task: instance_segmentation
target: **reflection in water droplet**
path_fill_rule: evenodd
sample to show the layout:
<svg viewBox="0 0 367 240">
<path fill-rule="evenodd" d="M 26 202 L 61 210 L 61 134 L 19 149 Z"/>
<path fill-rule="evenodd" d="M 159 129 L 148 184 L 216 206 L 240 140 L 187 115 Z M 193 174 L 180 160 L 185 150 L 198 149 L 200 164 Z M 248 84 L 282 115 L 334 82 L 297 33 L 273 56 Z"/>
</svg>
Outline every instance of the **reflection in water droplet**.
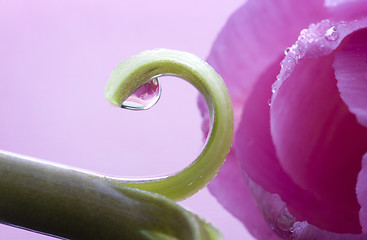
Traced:
<svg viewBox="0 0 367 240">
<path fill-rule="evenodd" d="M 334 41 L 338 39 L 339 38 L 339 34 L 336 30 L 335 26 L 334 26 L 330 28 L 325 32 L 325 35 L 326 39 L 330 41 Z"/>
<path fill-rule="evenodd" d="M 150 108 L 155 105 L 158 101 L 160 97 L 161 93 L 161 89 L 160 84 L 157 77 L 153 79 L 140 87 L 122 103 L 121 108 L 123 108 L 131 110 L 146 110 Z"/>
</svg>

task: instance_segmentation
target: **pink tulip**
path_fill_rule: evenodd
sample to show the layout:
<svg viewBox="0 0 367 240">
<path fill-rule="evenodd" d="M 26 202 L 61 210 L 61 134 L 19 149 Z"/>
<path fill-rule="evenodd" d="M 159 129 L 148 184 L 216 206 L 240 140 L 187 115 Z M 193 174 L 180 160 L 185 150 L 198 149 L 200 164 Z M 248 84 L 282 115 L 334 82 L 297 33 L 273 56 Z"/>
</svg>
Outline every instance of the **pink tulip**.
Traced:
<svg viewBox="0 0 367 240">
<path fill-rule="evenodd" d="M 208 60 L 227 83 L 234 104 L 236 129 L 234 145 L 219 175 L 210 185 L 210 190 L 225 207 L 242 222 L 257 239 L 367 239 L 367 14 L 367 1 L 340 1 L 249 0 L 231 17 L 217 39 Z"/>
</svg>

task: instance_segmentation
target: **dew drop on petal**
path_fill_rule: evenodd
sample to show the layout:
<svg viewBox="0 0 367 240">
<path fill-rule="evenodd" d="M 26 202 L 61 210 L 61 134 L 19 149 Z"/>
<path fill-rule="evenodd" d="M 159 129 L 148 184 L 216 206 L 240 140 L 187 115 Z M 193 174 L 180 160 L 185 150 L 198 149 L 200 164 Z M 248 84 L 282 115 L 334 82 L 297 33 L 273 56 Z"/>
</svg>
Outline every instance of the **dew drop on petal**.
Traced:
<svg viewBox="0 0 367 240">
<path fill-rule="evenodd" d="M 147 83 L 141 86 L 131 95 L 122 103 L 121 108 L 132 110 L 146 110 L 150 108 L 155 105 L 158 101 L 161 95 L 161 87 L 158 78 L 154 78 Z"/>
<path fill-rule="evenodd" d="M 334 41 L 338 39 L 339 38 L 339 34 L 336 30 L 334 25 L 333 27 L 329 28 L 325 33 L 325 35 L 326 39 L 330 41 Z"/>
<path fill-rule="evenodd" d="M 284 52 L 284 55 L 288 55 L 288 54 L 291 50 L 292 49 L 288 47 Z"/>
<path fill-rule="evenodd" d="M 277 87 L 275 83 L 274 83 L 271 88 L 271 90 L 273 94 L 277 92 Z"/>
</svg>

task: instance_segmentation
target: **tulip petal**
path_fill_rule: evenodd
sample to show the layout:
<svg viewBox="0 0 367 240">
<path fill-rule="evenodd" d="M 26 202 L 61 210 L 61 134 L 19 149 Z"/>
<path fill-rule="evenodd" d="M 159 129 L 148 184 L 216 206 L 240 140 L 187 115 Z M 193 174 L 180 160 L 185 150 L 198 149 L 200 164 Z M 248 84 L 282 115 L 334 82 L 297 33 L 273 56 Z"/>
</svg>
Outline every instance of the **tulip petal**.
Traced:
<svg viewBox="0 0 367 240">
<path fill-rule="evenodd" d="M 288 172 L 283 169 L 279 161 L 272 162 L 278 155 L 273 146 L 268 145 L 263 149 L 270 152 L 256 154 L 256 158 L 263 156 L 258 163 L 251 163 L 243 158 L 246 151 L 241 151 L 236 141 L 241 141 L 249 144 L 266 139 L 265 144 L 270 142 L 267 130 L 259 131 L 259 139 L 241 139 L 243 124 L 239 127 L 240 118 L 245 110 L 247 115 L 248 107 L 243 108 L 244 104 L 252 101 L 251 97 L 255 89 L 256 82 L 260 79 L 263 72 L 272 68 L 272 64 L 278 60 L 283 50 L 293 42 L 302 28 L 306 27 L 311 22 L 317 22 L 339 11 L 332 19 L 339 19 L 345 16 L 351 16 L 353 11 L 341 12 L 336 8 L 323 7 L 321 1 L 311 1 L 304 5 L 301 1 L 283 1 L 249 0 L 230 18 L 225 27 L 219 35 L 209 56 L 208 61 L 224 79 L 229 89 L 233 101 L 235 116 L 235 128 L 239 131 L 229 158 L 221 170 L 218 177 L 208 186 L 212 193 L 222 204 L 226 208 L 241 220 L 249 229 L 252 234 L 260 239 L 268 239 L 260 234 L 256 235 L 256 231 L 266 226 L 262 223 L 254 223 L 259 214 L 256 210 L 251 209 L 254 205 L 248 203 L 249 191 L 254 195 L 258 206 L 265 217 L 277 233 L 283 236 L 294 230 L 292 237 L 296 239 L 310 239 L 302 236 L 310 236 L 315 237 L 322 236 L 326 239 L 348 239 L 358 235 L 340 235 L 321 230 L 305 222 L 295 222 L 295 225 L 290 224 L 293 220 L 302 221 L 311 216 L 316 215 L 311 222 L 319 223 L 323 218 L 319 216 L 326 212 L 326 218 L 333 219 L 333 214 L 328 214 L 335 210 L 334 206 L 323 209 L 330 202 L 316 201 L 318 196 L 312 195 L 310 191 L 295 183 L 293 177 L 287 176 Z M 324 36 L 326 29 L 321 29 L 322 37 L 330 43 L 307 52 L 308 57 L 317 57 L 330 54 L 339 44 L 338 38 L 331 29 L 328 34 Z M 293 70 L 297 61 L 293 58 L 287 58 L 293 62 L 283 64 L 281 80 L 286 79 Z M 249 188 L 241 181 L 241 177 L 236 168 L 236 159 L 241 159 L 240 165 Z M 269 198 L 256 197 L 258 192 L 269 193 L 278 193 Z M 291 221 L 284 225 L 282 221 L 277 223 L 277 218 L 284 216 L 290 216 Z M 285 214 L 275 214 L 271 209 L 283 209 Z M 287 211 L 280 207 L 284 198 L 287 207 Z M 306 204 L 297 212 L 296 204 Z M 280 176 L 278 181 L 270 182 L 278 174 Z M 358 210 L 353 213 L 358 223 Z M 291 194 L 286 194 L 285 188 L 289 187 Z M 277 173 L 272 175 L 271 166 Z M 255 119 L 261 122 L 267 121 L 259 118 Z M 345 228 L 349 228 L 353 224 L 348 223 Z M 339 232 L 350 231 L 343 229 L 338 229 Z M 296 53 L 303 58 L 306 54 Z M 340 39 L 344 38 L 344 32 L 340 35 Z M 264 117 L 263 112 L 256 116 Z M 279 88 L 281 84 L 278 83 L 274 86 Z M 201 109 L 205 119 L 205 110 Z M 256 130 L 261 130 L 261 123 Z M 356 207 L 358 202 L 353 198 Z M 350 32 L 356 30 L 356 25 Z M 335 36 L 337 41 L 331 41 Z M 262 99 L 263 103 L 268 103 Z"/>
<path fill-rule="evenodd" d="M 249 188 L 257 203 L 257 205 L 274 232 L 283 237 L 289 238 L 294 220 L 288 212 L 283 201 L 277 201 L 281 199 L 278 195 L 269 197 L 269 193 L 264 191 L 260 185 L 267 189 L 267 191 L 285 193 L 285 189 L 294 192 L 295 183 L 294 185 L 289 177 L 285 174 L 276 157 L 275 150 L 270 134 L 269 113 L 269 109 L 268 100 L 271 96 L 271 85 L 273 81 L 271 76 L 279 72 L 279 64 L 277 63 L 265 71 L 264 75 L 257 81 L 245 105 L 241 122 L 238 129 L 234 147 L 236 153 L 236 157 L 239 161 L 241 168 L 247 172 L 243 174 L 247 182 Z M 250 231 L 253 227 L 245 220 L 241 219 Z M 257 239 L 267 239 L 266 237 L 259 235 Z M 252 216 L 246 218 L 251 220 Z M 293 195 L 289 193 L 287 196 Z M 295 200 L 294 203 L 299 203 Z"/>
<path fill-rule="evenodd" d="M 329 214 L 325 216 L 321 213 L 315 215 L 311 218 L 307 218 L 308 222 L 322 229 L 339 233 L 361 233 L 358 216 L 359 206 L 356 198 L 355 189 L 357 175 L 360 169 L 360 159 L 367 149 L 367 130 L 357 122 L 354 115 L 349 112 L 347 107 L 340 97 L 337 87 L 332 66 L 333 58 L 332 51 L 336 49 L 345 36 L 367 24 L 366 20 L 358 22 L 333 24 L 329 21 L 324 21 L 316 25 L 311 25 L 309 29 L 304 31 L 297 42 L 290 49 L 288 54 L 282 63 L 282 69 L 277 81 L 274 85 L 271 112 L 271 131 L 277 155 L 283 168 L 296 184 L 314 195 Z M 328 221 L 319 221 L 319 219 L 327 217 Z M 307 208 L 302 214 L 307 215 Z"/>
<path fill-rule="evenodd" d="M 273 63 L 286 48 L 288 46 L 292 44 L 299 34 L 300 30 L 308 26 L 309 23 L 320 20 L 325 14 L 325 9 L 321 0 L 310 0 L 305 4 L 301 4 L 302 0 L 291 1 L 285 0 L 274 1 L 268 0 L 249 0 L 232 15 L 218 36 L 208 58 L 208 62 L 212 65 L 225 81 L 229 89 L 234 104 L 235 122 L 235 127 L 241 115 L 243 104 L 252 88 L 252 86 L 263 70 Z"/>
<path fill-rule="evenodd" d="M 257 207 L 252 195 L 251 194 L 235 158 L 234 157 L 234 150 L 228 156 L 225 164 L 221 169 L 217 177 L 212 181 L 210 190 L 213 195 L 217 196 L 218 201 L 247 227 L 248 231 L 257 239 L 275 240 L 280 239 L 269 227 Z"/>
<path fill-rule="evenodd" d="M 367 29 L 362 29 L 348 36 L 343 42 L 336 52 L 333 66 L 335 70 L 335 76 L 338 81 L 337 85 L 340 92 L 341 97 L 348 106 L 350 111 L 355 114 L 359 123 L 366 127 L 367 127 Z"/>
<path fill-rule="evenodd" d="M 276 2 L 269 0 L 248 0 L 245 4 L 234 13 L 230 18 L 216 40 L 209 56 L 208 61 L 213 67 L 222 77 L 225 81 L 229 89 L 232 99 L 234 109 L 235 129 L 236 129 L 240 119 L 243 105 L 247 97 L 250 93 L 253 85 L 264 69 L 271 65 L 282 56 L 283 51 L 294 42 L 301 29 L 307 27 L 310 22 L 318 21 L 325 13 L 322 2 L 317 0 L 310 0 L 304 7 L 302 0 L 296 1 L 281 0 Z M 226 200 L 232 196 L 238 196 L 243 191 L 244 199 L 251 199 L 245 183 L 244 183 L 240 174 L 235 176 L 237 163 L 233 155 L 230 155 L 215 180 L 209 186 L 209 190 L 222 204 L 226 208 L 244 222 L 254 236 L 269 231 L 264 220 L 257 220 L 262 223 L 254 229 L 261 229 L 264 227 L 261 231 L 251 229 L 252 227 L 253 219 L 260 215 L 254 204 L 249 204 L 246 211 L 242 213 L 238 208 L 243 208 L 242 205 L 246 205 L 246 200 L 242 202 L 238 201 L 234 204 Z M 203 98 L 199 98 L 199 108 L 201 109 L 204 121 L 202 129 L 206 134 L 208 129 L 207 124 L 208 118 Z M 243 183 L 243 187 L 235 187 Z M 248 211 L 256 212 L 250 215 Z"/>
<path fill-rule="evenodd" d="M 279 72 L 279 60 L 271 67 L 266 69 L 255 85 L 252 92 L 244 106 L 242 120 L 239 126 L 235 140 L 234 148 L 236 152 L 236 156 L 242 169 L 245 170 L 249 178 L 255 183 L 259 185 L 266 191 L 272 193 L 276 193 L 287 203 L 291 213 L 297 216 L 297 220 L 303 220 L 311 218 L 319 213 L 322 213 L 318 221 L 326 221 L 329 219 L 323 217 L 329 215 L 317 201 L 314 196 L 296 185 L 283 169 L 278 159 L 270 132 L 270 108 L 268 101 L 271 97 L 271 86 L 273 82 L 272 76 Z M 290 232 L 291 229 L 286 230 L 282 223 L 277 224 L 276 220 L 271 222 L 273 227 L 277 232 L 283 232 L 282 235 L 286 234 L 285 232 Z M 267 212 L 263 212 L 267 219 L 270 219 Z M 265 199 L 261 197 L 258 199 L 264 203 Z"/>
<path fill-rule="evenodd" d="M 266 69 L 254 86 L 253 90 L 244 107 L 242 119 L 237 132 L 237 136 L 235 140 L 234 149 L 236 153 L 236 157 L 239 161 L 241 168 L 246 171 L 245 177 L 249 183 L 249 187 L 261 211 L 271 228 L 281 236 L 288 238 L 292 235 L 293 225 L 295 221 L 310 220 L 314 223 L 320 223 L 329 221 L 335 213 L 329 209 L 309 192 L 299 187 L 283 170 L 277 158 L 275 148 L 270 133 L 270 118 L 268 101 L 271 97 L 271 91 L 272 77 L 279 71 L 279 67 L 276 62 L 272 67 Z M 250 230 L 252 228 L 245 222 L 243 221 Z"/>
<path fill-rule="evenodd" d="M 262 211 L 271 228 L 279 234 L 283 239 L 302 240 L 318 239 L 327 240 L 363 240 L 367 239 L 367 234 L 340 234 L 323 230 L 319 228 L 312 225 L 305 221 L 299 222 L 300 221 L 295 222 L 295 218 L 291 215 L 287 208 L 285 204 L 281 199 L 278 194 L 272 194 L 268 192 L 263 189 L 258 185 L 250 180 L 248 180 L 249 185 L 252 193 L 257 203 L 258 208 Z M 265 240 L 268 238 L 259 238 L 259 240 Z"/>
<path fill-rule="evenodd" d="M 273 82 L 273 78 L 279 71 L 279 63 L 281 59 L 270 67 L 264 73 L 254 85 L 253 89 L 244 106 L 243 113 L 237 132 L 233 147 L 235 149 L 237 158 L 241 168 L 246 171 L 248 177 L 268 191 L 276 193 L 287 191 L 291 187 L 289 182 L 293 181 L 286 175 L 277 158 L 274 145 L 270 133 L 270 108 L 268 101 L 271 97 L 271 86 Z"/>
</svg>

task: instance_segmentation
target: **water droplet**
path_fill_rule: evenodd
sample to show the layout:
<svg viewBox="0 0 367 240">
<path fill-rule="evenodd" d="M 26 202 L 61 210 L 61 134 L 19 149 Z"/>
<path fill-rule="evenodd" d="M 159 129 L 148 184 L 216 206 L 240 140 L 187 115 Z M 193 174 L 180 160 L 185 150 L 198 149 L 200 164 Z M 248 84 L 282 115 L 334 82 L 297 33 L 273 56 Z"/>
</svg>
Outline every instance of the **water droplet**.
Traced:
<svg viewBox="0 0 367 240">
<path fill-rule="evenodd" d="M 160 97 L 161 93 L 161 87 L 158 78 L 154 78 L 147 83 L 138 88 L 138 89 L 123 102 L 121 106 L 123 108 L 131 110 L 146 110 L 150 108 L 155 105 L 158 101 Z"/>
<path fill-rule="evenodd" d="M 275 82 L 272 86 L 271 90 L 273 94 L 276 92 L 277 92 L 277 88 L 275 84 Z"/>
<path fill-rule="evenodd" d="M 334 41 L 338 39 L 339 38 L 339 34 L 336 30 L 334 25 L 333 27 L 329 28 L 325 33 L 325 35 L 326 39 L 330 41 Z"/>
<path fill-rule="evenodd" d="M 291 50 L 292 49 L 288 47 L 287 49 L 286 47 L 286 50 L 284 52 L 285 55 L 289 55 L 288 54 Z"/>
</svg>

